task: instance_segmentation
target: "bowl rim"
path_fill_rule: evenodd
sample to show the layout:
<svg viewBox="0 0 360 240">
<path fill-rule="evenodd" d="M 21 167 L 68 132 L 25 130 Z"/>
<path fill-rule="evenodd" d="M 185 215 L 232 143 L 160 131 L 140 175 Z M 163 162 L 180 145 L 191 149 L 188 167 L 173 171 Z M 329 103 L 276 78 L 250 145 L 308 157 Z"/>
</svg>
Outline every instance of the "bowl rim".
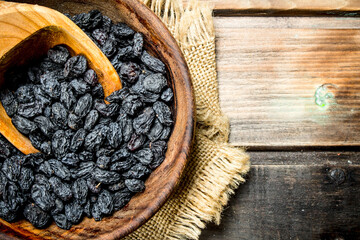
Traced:
<svg viewBox="0 0 360 240">
<path fill-rule="evenodd" d="M 155 36 L 158 43 L 164 47 L 153 46 L 149 46 L 167 66 L 168 73 L 172 76 L 172 81 L 174 93 L 176 92 L 175 80 L 182 83 L 181 88 L 185 93 L 178 94 L 174 94 L 174 101 L 176 106 L 175 119 L 175 124 L 169 142 L 172 142 L 178 145 L 174 147 L 174 152 L 172 156 L 171 174 L 167 175 L 166 185 L 156 193 L 155 204 L 148 205 L 146 209 L 138 210 L 129 223 L 125 224 L 103 234 L 93 237 L 101 239 L 118 239 L 130 234 L 148 221 L 164 204 L 168 199 L 179 183 L 189 157 L 194 136 L 196 117 L 196 113 L 194 93 L 189 69 L 181 50 L 176 41 L 166 26 L 151 9 L 141 2 L 137 0 L 111 0 L 118 12 L 123 8 L 132 13 L 127 17 L 135 19 L 149 32 L 147 37 L 145 33 L 145 38 Z M 8 228 L 8 233 L 14 236 L 22 235 L 27 236 L 31 232 L 25 231 L 18 231 L 12 227 L 12 224 L 1 222 L 0 226 Z M 182 138 L 180 141 L 174 141 L 174 131 L 184 127 L 177 124 L 179 115 L 184 119 L 180 121 L 187 123 L 185 129 L 180 129 Z M 177 72 L 173 69 L 168 65 L 169 59 L 171 59 L 170 65 L 176 65 Z M 46 1 L 38 1 L 39 5 L 46 5 Z M 100 0 L 97 2 L 107 2 L 107 0 Z M 164 53 L 159 49 L 165 49 Z M 19 2 L 27 2 L 27 0 L 20 1 Z M 185 109 L 188 111 L 179 112 Z M 126 18 L 123 21 L 127 23 Z M 140 31 L 138 28 L 134 30 Z M 166 55 L 165 59 L 162 55 Z M 168 60 L 165 60 L 167 56 Z M 77 1 L 82 2 L 82 0 Z M 167 155 L 165 161 L 167 160 Z"/>
</svg>

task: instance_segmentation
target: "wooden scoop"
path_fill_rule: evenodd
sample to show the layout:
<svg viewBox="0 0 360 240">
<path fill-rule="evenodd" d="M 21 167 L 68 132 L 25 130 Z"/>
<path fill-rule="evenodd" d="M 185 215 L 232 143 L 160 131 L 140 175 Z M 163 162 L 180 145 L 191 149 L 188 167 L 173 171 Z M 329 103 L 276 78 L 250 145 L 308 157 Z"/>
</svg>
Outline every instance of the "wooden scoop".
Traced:
<svg viewBox="0 0 360 240">
<path fill-rule="evenodd" d="M 75 25 L 72 21 L 62 14 L 52 9 L 36 5 L 22 4 L 0 1 L 0 85 L 4 80 L 4 74 L 9 67 L 21 65 L 28 62 L 32 59 L 42 56 L 51 48 L 59 44 L 66 45 L 72 55 L 83 54 L 87 59 L 90 67 L 97 73 L 99 81 L 102 85 L 104 89 L 105 97 L 109 95 L 114 91 L 121 89 L 121 83 L 117 73 L 107 58 L 101 51 L 81 29 Z M 6 112 L 0 103 L 0 133 L 12 143 L 18 149 L 25 154 L 39 152 L 32 145 L 29 139 L 23 135 L 15 128 Z"/>
</svg>

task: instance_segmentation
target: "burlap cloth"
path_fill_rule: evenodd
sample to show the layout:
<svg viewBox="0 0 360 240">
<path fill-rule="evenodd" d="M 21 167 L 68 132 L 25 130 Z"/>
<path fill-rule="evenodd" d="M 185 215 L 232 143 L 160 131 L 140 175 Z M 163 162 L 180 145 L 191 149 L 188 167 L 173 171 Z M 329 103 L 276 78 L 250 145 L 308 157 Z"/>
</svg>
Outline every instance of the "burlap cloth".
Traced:
<svg viewBox="0 0 360 240">
<path fill-rule="evenodd" d="M 229 197 L 238 186 L 244 180 L 242 176 L 249 170 L 249 158 L 243 149 L 235 148 L 228 145 L 229 125 L 228 119 L 221 113 L 219 102 L 215 55 L 215 35 L 212 18 L 212 9 L 208 6 L 191 0 L 184 10 L 181 0 L 143 0 L 162 20 L 167 26 L 177 41 L 184 55 L 190 70 L 195 93 L 197 120 L 195 141 L 190 158 L 179 185 L 165 204 L 147 223 L 124 239 L 152 239 L 156 240 L 167 239 L 197 239 L 206 223 L 212 221 L 219 223 L 223 207 L 227 204 Z"/>
</svg>

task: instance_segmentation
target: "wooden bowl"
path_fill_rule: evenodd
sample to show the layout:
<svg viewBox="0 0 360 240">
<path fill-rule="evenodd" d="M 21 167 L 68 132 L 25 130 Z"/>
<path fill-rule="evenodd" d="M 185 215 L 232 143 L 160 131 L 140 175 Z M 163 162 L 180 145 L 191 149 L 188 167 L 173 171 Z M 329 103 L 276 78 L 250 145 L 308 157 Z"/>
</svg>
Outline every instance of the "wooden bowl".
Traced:
<svg viewBox="0 0 360 240">
<path fill-rule="evenodd" d="M 144 34 L 146 44 L 145 48 L 161 59 L 165 64 L 169 74 L 169 78 L 174 94 L 174 115 L 176 119 L 174 129 L 169 141 L 165 160 L 147 179 L 145 192 L 135 195 L 128 204 L 122 210 L 115 212 L 113 216 L 106 217 L 101 221 L 97 222 L 92 219 L 86 218 L 79 224 L 74 226 L 68 231 L 58 228 L 54 223 L 46 229 L 35 229 L 26 219 L 11 224 L 2 220 L 0 222 L 0 229 L 8 234 L 10 239 L 18 237 L 24 239 L 117 239 L 127 235 L 139 227 L 155 214 L 165 202 L 177 184 L 184 169 L 190 150 L 190 146 L 192 141 L 195 121 L 193 92 L 188 68 L 179 47 L 165 26 L 149 8 L 135 0 L 75 0 L 71 1 L 57 0 L 26 0 L 21 2 L 43 5 L 65 13 L 76 14 L 94 9 L 98 9 L 104 14 L 108 16 L 115 22 L 125 22 L 134 29 Z"/>
</svg>

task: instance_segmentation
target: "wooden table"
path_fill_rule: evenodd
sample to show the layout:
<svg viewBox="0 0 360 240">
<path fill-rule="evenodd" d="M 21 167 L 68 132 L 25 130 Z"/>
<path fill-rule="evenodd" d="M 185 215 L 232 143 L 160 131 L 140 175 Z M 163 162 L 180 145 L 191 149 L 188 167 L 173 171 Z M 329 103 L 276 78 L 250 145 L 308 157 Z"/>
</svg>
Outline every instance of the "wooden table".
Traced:
<svg viewBox="0 0 360 240">
<path fill-rule="evenodd" d="M 354 0 L 285 0 L 281 1 L 275 0 L 211 0 L 215 7 L 215 19 L 218 71 L 221 105 L 224 112 L 229 116 L 231 124 L 231 133 L 230 142 L 236 146 L 246 146 L 251 157 L 252 166 L 246 183 L 237 190 L 223 214 L 222 222 L 219 227 L 211 224 L 203 231 L 200 240 L 234 239 L 360 239 L 360 145 L 360 62 L 360 1 Z"/>
</svg>

